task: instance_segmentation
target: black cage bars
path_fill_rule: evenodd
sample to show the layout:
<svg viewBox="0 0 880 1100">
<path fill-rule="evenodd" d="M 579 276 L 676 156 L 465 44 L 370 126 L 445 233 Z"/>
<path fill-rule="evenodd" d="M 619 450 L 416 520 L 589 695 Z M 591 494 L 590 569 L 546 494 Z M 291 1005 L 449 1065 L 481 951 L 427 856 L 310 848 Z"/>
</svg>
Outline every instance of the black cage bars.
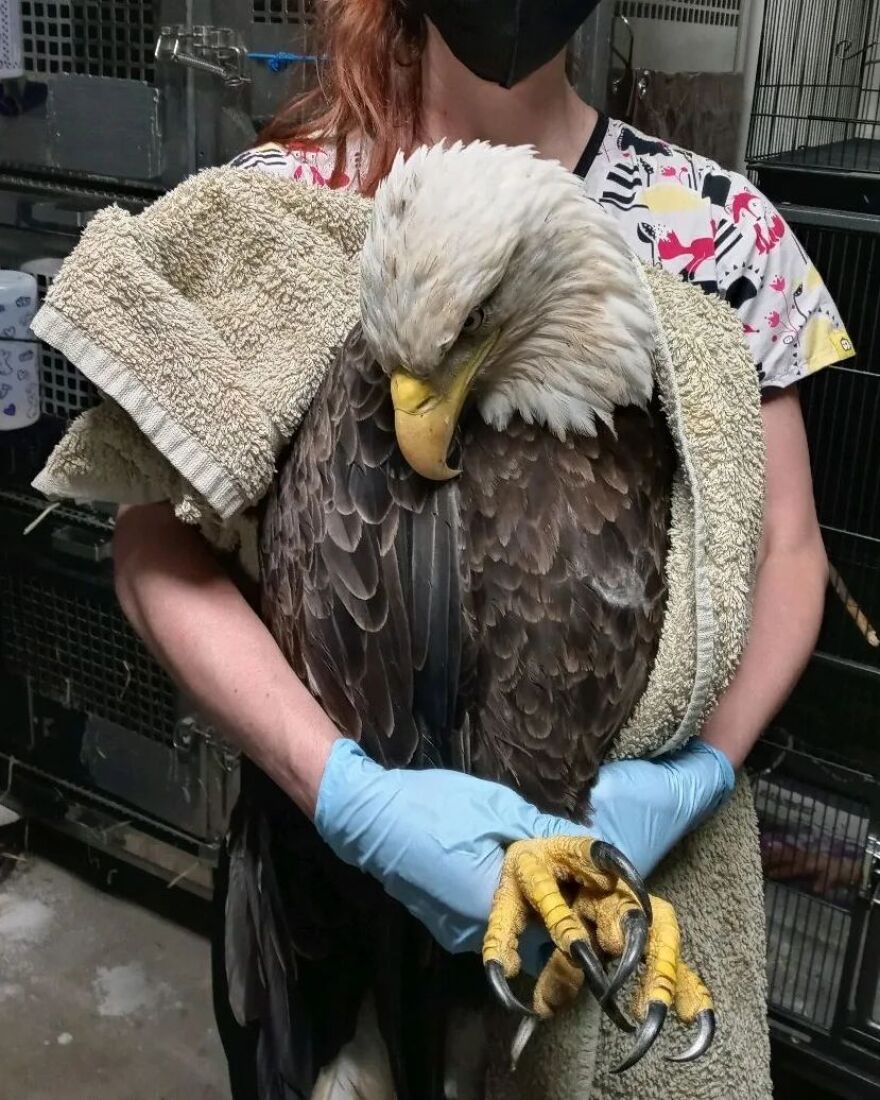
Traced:
<svg viewBox="0 0 880 1100">
<path fill-rule="evenodd" d="M 113 529 L 112 521 L 100 511 L 61 507 L 34 527 L 41 508 L 31 495 L 3 490 L 0 494 L 0 667 L 4 672 L 27 679 L 34 692 L 75 711 L 96 715 L 164 744 L 173 743 L 180 715 L 180 698 L 174 686 L 127 623 L 115 599 L 109 563 L 104 560 Z M 87 556 L 92 547 L 101 551 L 94 559 Z"/>
<path fill-rule="evenodd" d="M 127 624 L 109 588 L 97 588 L 66 572 L 45 570 L 12 556 L 0 554 L 0 662 L 7 672 L 27 678 L 35 691 L 74 711 L 89 712 L 164 743 L 172 744 L 179 715 L 175 688 Z"/>
<path fill-rule="evenodd" d="M 99 402 L 99 394 L 97 388 L 62 354 L 44 341 L 40 341 L 40 385 L 42 414 L 69 422 L 81 412 Z M 27 269 L 36 277 L 40 304 L 44 300 L 52 280 L 60 267 L 60 258 L 33 262 Z"/>
<path fill-rule="evenodd" d="M 25 70 L 35 75 L 75 74 L 153 82 L 155 74 L 154 50 L 159 28 L 155 4 L 149 0 L 22 0 L 23 53 Z"/>
<path fill-rule="evenodd" d="M 279 24 L 308 25 L 314 19 L 314 0 L 252 0 L 252 18 L 254 23 L 270 23 Z"/>
<path fill-rule="evenodd" d="M 808 4 L 798 0 L 767 0 L 747 155 L 751 165 L 767 162 L 781 168 L 844 172 L 871 175 L 880 174 L 880 5 L 876 0 L 827 0 Z"/>
<path fill-rule="evenodd" d="M 828 753 L 820 754 L 786 732 L 784 725 L 772 729 L 753 762 L 761 767 L 752 782 L 760 830 L 768 940 L 768 999 L 772 1013 L 817 1035 L 829 1035 L 857 1025 L 848 1006 L 858 976 L 854 969 L 855 946 L 866 916 L 866 901 L 875 879 L 870 847 L 877 813 L 877 782 L 850 761 Z"/>
<path fill-rule="evenodd" d="M 863 872 L 869 823 L 867 806 L 785 777 L 761 778 L 755 783 L 755 798 L 761 824 L 761 847 L 765 878 L 765 900 L 768 942 L 768 993 L 770 1005 L 825 1031 L 834 1024 L 841 988 L 845 956 L 852 923 L 852 913 Z"/>
<path fill-rule="evenodd" d="M 795 207 L 783 210 L 835 298 L 856 350 L 856 357 L 823 370 L 800 386 L 811 456 L 817 508 L 833 572 L 819 649 L 823 653 L 880 668 L 880 517 L 880 349 L 880 218 Z"/>
</svg>

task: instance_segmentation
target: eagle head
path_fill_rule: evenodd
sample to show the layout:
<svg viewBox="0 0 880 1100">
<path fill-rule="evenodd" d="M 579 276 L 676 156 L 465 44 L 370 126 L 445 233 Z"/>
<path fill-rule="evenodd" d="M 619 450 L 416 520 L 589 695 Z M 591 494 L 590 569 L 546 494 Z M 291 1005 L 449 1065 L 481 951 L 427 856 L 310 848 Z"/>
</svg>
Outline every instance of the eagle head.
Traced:
<svg viewBox="0 0 880 1100">
<path fill-rule="evenodd" d="M 361 260 L 361 315 L 367 345 L 390 378 L 397 436 L 404 457 L 422 475 L 440 480 L 455 476 L 446 459 L 464 403 L 472 399 L 486 422 L 502 431 L 515 414 L 564 438 L 568 432 L 595 434 L 597 421 L 610 423 L 617 406 L 647 403 L 651 394 L 655 335 L 652 309 L 631 254 L 610 217 L 585 192 L 583 182 L 556 162 L 542 159 L 529 147 L 507 147 L 476 143 L 420 147 L 407 158 L 400 154 L 378 191 Z"/>
</svg>

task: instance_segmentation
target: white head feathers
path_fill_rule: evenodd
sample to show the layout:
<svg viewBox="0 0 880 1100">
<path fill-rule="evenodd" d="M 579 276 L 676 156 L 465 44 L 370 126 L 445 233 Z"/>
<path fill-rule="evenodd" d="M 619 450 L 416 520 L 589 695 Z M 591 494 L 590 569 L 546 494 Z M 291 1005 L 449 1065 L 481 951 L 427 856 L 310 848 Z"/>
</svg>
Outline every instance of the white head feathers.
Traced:
<svg viewBox="0 0 880 1100">
<path fill-rule="evenodd" d="M 362 255 L 362 318 L 365 335 L 373 353 L 388 372 L 400 367 L 426 379 L 439 371 L 465 328 L 499 333 L 496 345 L 482 367 L 473 391 L 484 420 L 501 429 L 516 413 L 563 436 L 567 431 L 594 433 L 597 419 L 609 422 L 616 406 L 647 403 L 652 390 L 652 358 L 655 338 L 651 310 L 630 254 L 610 217 L 585 194 L 582 182 L 556 162 L 540 159 L 531 148 L 494 146 L 478 142 L 418 149 L 407 160 L 400 154 L 377 194 L 372 221 Z"/>
</svg>

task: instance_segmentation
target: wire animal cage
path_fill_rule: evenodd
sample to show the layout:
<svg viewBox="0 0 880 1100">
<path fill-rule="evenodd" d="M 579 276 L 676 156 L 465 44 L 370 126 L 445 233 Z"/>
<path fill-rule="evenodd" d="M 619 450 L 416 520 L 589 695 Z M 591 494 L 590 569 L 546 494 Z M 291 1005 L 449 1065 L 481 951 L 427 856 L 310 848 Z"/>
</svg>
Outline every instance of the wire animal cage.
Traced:
<svg viewBox="0 0 880 1100">
<path fill-rule="evenodd" d="M 93 713 L 149 737 L 172 745 L 180 715 L 177 692 L 127 624 L 109 591 L 100 592 L 71 575 L 48 573 L 25 560 L 0 552 L 0 601 L 3 607 L 0 659 L 7 671 L 29 679 L 35 691 L 73 710 Z M 77 525 L 100 522 L 78 513 Z"/>
<path fill-rule="evenodd" d="M 23 532 L 40 515 L 41 502 L 26 494 L 0 489 L 0 530 L 4 531 L 0 557 L 0 659 L 5 671 L 28 679 L 33 690 L 71 709 L 95 714 L 163 743 L 173 743 L 180 716 L 179 694 L 129 626 L 113 596 L 109 559 L 113 522 L 108 514 L 79 507 L 59 507 L 28 535 Z"/>
<path fill-rule="evenodd" d="M 207 0 L 194 6 L 182 0 L 21 0 L 24 77 L 13 88 L 0 90 L 0 168 L 10 174 L 33 173 L 56 180 L 72 175 L 91 182 L 107 181 L 131 194 L 158 193 L 201 168 L 226 161 L 253 142 L 259 125 L 291 94 L 305 90 L 316 78 L 313 39 L 313 0 Z"/>
<path fill-rule="evenodd" d="M 0 766 L 14 760 L 24 770 L 38 771 L 48 783 L 73 792 L 77 799 L 100 799 L 104 806 L 115 804 L 123 819 L 131 815 L 165 829 L 171 828 L 214 853 L 225 828 L 237 779 L 237 758 L 200 720 L 127 623 L 114 597 L 110 552 L 113 524 L 108 511 L 61 506 L 34 526 L 44 505 L 30 495 L 0 488 L 0 675 L 6 699 L 24 694 L 25 719 L 4 726 L 0 740 Z"/>
<path fill-rule="evenodd" d="M 802 750 L 786 747 L 777 757 L 786 767 L 769 769 L 754 781 L 755 800 L 761 826 L 761 848 L 765 877 L 765 904 L 767 917 L 769 1002 L 772 1008 L 825 1033 L 833 1027 L 838 1013 L 848 943 L 863 878 L 870 823 L 870 802 L 817 785 L 819 776 L 827 784 L 828 776 L 820 771 L 834 768 L 829 762 Z"/>
<path fill-rule="evenodd" d="M 730 168 L 739 166 L 744 118 L 744 82 L 740 52 L 746 31 L 748 6 L 740 0 L 670 0 L 660 3 L 637 0 L 615 0 L 608 105 L 611 114 L 656 137 L 703 154 Z"/>
<path fill-rule="evenodd" d="M 836 0 L 806 5 L 797 0 L 767 0 L 747 151 L 748 163 L 771 198 L 858 210 L 877 210 L 877 203 L 858 181 L 880 182 L 880 3 L 876 0 Z M 842 188 L 841 176 L 850 182 Z"/>
<path fill-rule="evenodd" d="M 818 651 L 825 658 L 858 662 L 880 671 L 880 477 L 880 432 L 880 318 L 876 304 L 880 298 L 880 218 L 793 207 L 785 209 L 786 216 L 832 292 L 856 348 L 857 357 L 829 368 L 803 383 L 801 392 L 812 463 L 817 509 L 832 570 L 832 578 Z"/>
<path fill-rule="evenodd" d="M 768 943 L 768 1003 L 776 1037 L 784 1036 L 801 1058 L 835 1064 L 838 1085 L 846 1078 L 859 1081 L 857 1091 L 844 1090 L 841 1095 L 877 1096 L 880 1089 L 878 1030 L 878 958 L 876 908 L 878 882 L 876 833 L 880 808 L 880 781 L 855 759 L 844 759 L 829 749 L 821 751 L 786 732 L 799 717 L 787 709 L 753 758 L 753 788 L 760 827 Z M 848 1051 L 845 1062 L 838 1062 L 844 1044 Z"/>
<path fill-rule="evenodd" d="M 0 116 L 0 162 L 9 172 L 36 171 L 54 176 L 71 172 L 84 176 L 112 178 L 158 186 L 163 177 L 180 176 L 187 166 L 181 126 L 174 127 L 171 110 L 182 113 L 184 105 L 179 81 L 164 88 L 164 76 L 158 74 L 154 53 L 161 23 L 183 9 L 175 0 L 21 0 L 23 80 L 7 93 Z M 91 132 L 90 140 L 82 143 L 82 133 Z"/>
<path fill-rule="evenodd" d="M 694 56 L 699 56 L 700 64 L 705 70 L 728 71 L 734 68 L 737 45 L 737 34 L 743 5 L 742 0 L 668 0 L 659 4 L 653 0 L 616 0 L 615 15 L 625 21 L 631 31 L 632 43 L 631 66 L 641 69 L 657 69 L 667 72 L 693 70 Z"/>
<path fill-rule="evenodd" d="M 24 65 L 26 72 L 43 75 L 65 73 L 153 82 L 155 73 L 153 51 L 158 28 L 158 12 L 155 3 L 126 0 L 83 0 L 79 2 L 40 0 L 21 0 Z"/>
<path fill-rule="evenodd" d="M 98 390 L 66 357 L 41 340 L 40 345 L 40 379 L 42 412 L 44 416 L 57 417 L 68 423 L 84 410 L 97 404 L 99 400 Z M 30 261 L 22 267 L 36 278 L 40 305 L 44 301 L 47 292 L 61 265 L 60 259 L 46 257 Z"/>
</svg>

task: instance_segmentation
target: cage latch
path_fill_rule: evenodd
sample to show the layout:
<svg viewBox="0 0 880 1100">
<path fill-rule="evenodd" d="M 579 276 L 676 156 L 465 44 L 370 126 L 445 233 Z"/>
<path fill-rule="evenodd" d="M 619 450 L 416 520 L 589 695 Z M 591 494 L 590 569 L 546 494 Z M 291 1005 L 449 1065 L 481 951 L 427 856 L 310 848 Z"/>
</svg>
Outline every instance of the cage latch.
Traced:
<svg viewBox="0 0 880 1100">
<path fill-rule="evenodd" d="M 247 60 L 247 50 L 239 33 L 232 28 L 203 25 L 189 27 L 182 24 L 161 27 L 155 50 L 156 62 L 171 62 L 218 77 L 228 86 L 239 86 L 250 82 L 244 71 Z"/>
<path fill-rule="evenodd" d="M 175 726 L 172 741 L 174 748 L 179 754 L 190 755 L 196 751 L 199 743 L 200 728 L 196 716 L 187 714 L 177 720 Z"/>
<path fill-rule="evenodd" d="M 202 725 L 201 732 L 205 745 L 224 772 L 232 774 L 238 769 L 241 755 L 239 750 L 227 741 L 210 725 Z"/>
</svg>

